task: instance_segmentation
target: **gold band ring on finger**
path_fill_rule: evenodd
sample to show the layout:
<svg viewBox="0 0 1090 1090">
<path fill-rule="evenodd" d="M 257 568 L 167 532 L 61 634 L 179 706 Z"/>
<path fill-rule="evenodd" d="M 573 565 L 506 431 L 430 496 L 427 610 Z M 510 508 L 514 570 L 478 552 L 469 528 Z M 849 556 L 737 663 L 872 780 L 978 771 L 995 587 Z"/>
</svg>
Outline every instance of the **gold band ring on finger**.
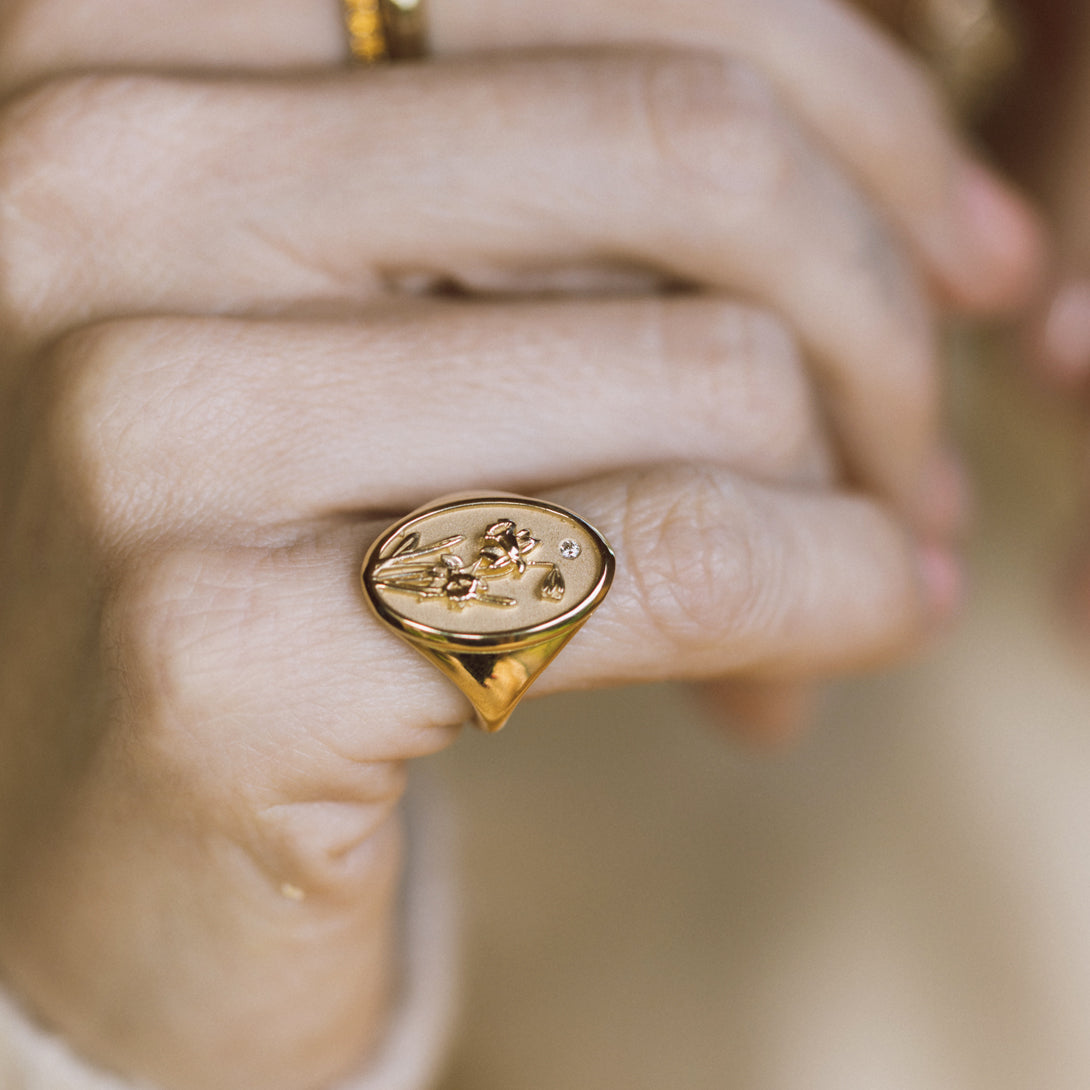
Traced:
<svg viewBox="0 0 1090 1090">
<path fill-rule="evenodd" d="M 342 0 L 351 55 L 359 62 L 370 64 L 386 60 L 399 60 L 420 58 L 428 53 L 427 33 L 426 0 Z"/>
<path fill-rule="evenodd" d="M 479 726 L 490 733 L 501 729 L 526 691 L 606 597 L 615 571 L 615 557 L 603 536 L 579 516 L 549 503 L 501 493 L 448 496 L 420 508 L 385 531 L 369 549 L 360 574 L 364 593 L 377 618 L 453 681 L 473 705 Z"/>
</svg>

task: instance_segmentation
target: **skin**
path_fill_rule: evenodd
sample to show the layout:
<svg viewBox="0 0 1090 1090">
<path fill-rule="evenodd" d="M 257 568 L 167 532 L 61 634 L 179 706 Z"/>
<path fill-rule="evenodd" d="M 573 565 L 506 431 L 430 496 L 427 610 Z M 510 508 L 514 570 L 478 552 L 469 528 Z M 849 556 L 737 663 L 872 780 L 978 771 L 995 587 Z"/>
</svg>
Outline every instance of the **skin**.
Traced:
<svg viewBox="0 0 1090 1090">
<path fill-rule="evenodd" d="M 934 332 L 944 308 L 1003 309 L 1031 285 L 1040 249 L 1032 216 L 959 145 L 921 71 L 844 8 L 821 2 L 678 4 L 667 27 L 651 4 L 594 5 L 436 4 L 433 62 L 350 73 L 335 7 L 270 0 L 248 6 L 150 1 L 136 20 L 129 1 L 9 3 L 0 22 L 0 233 L 3 609 L 0 614 L 0 970 L 29 1008 L 98 1064 L 172 1088 L 293 1090 L 324 1085 L 362 1064 L 380 1033 L 393 979 L 404 763 L 449 745 L 467 711 L 456 690 L 366 613 L 355 585 L 363 551 L 392 517 L 446 491 L 478 485 L 531 493 L 576 509 L 603 531 L 619 555 L 615 589 L 569 650 L 542 676 L 537 692 L 666 678 L 721 679 L 757 720 L 814 679 L 889 662 L 917 647 L 955 610 L 959 577 Z"/>
</svg>

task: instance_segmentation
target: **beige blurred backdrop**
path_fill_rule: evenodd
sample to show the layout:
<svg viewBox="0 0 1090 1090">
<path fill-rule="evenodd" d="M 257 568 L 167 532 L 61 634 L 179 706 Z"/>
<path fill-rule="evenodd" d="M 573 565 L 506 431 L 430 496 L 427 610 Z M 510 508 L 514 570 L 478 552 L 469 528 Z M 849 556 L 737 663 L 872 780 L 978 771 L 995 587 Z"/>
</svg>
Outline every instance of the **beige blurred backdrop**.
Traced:
<svg viewBox="0 0 1090 1090">
<path fill-rule="evenodd" d="M 1001 362 L 956 365 L 954 383 L 980 491 L 971 606 L 966 623 L 935 652 L 906 670 L 843 685 L 827 701 L 818 729 L 791 751 L 773 756 L 748 753 L 709 723 L 683 688 L 659 687 L 532 701 L 495 738 L 472 733 L 432 764 L 449 783 L 460 817 L 467 962 L 461 1027 L 445 1090 L 736 1090 L 1085 1090 L 1090 1084 L 1090 650 L 1074 646 L 1057 618 L 1058 574 L 1077 523 L 1082 453 L 1071 408 L 1048 404 Z"/>
</svg>

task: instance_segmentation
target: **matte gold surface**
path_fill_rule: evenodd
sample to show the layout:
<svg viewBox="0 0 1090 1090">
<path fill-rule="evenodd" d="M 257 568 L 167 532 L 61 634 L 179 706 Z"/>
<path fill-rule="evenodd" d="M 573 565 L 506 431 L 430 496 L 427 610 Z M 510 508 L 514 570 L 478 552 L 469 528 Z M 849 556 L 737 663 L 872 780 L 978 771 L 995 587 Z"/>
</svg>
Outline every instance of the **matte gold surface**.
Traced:
<svg viewBox="0 0 1090 1090">
<path fill-rule="evenodd" d="M 508 494 L 446 497 L 415 512 L 386 531 L 370 548 L 361 573 L 364 594 L 377 616 L 456 683 L 473 705 L 482 729 L 499 730 L 530 685 L 586 620 L 608 592 L 615 566 L 614 555 L 601 535 L 578 516 L 553 505 Z"/>
</svg>

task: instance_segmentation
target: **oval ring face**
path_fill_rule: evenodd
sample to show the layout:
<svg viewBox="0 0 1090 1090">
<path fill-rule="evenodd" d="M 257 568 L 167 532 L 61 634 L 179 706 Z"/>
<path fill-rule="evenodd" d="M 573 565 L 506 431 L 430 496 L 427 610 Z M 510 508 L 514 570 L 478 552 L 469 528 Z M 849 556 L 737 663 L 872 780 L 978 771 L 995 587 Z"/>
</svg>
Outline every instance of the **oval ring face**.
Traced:
<svg viewBox="0 0 1090 1090">
<path fill-rule="evenodd" d="M 498 647 L 521 645 L 545 639 L 570 626 L 580 624 L 606 595 L 616 566 L 611 549 L 599 533 L 579 517 L 554 505 L 513 496 L 490 495 L 444 499 L 410 515 L 384 533 L 370 549 L 361 574 L 365 593 L 381 619 L 411 638 L 430 643 Z"/>
</svg>

